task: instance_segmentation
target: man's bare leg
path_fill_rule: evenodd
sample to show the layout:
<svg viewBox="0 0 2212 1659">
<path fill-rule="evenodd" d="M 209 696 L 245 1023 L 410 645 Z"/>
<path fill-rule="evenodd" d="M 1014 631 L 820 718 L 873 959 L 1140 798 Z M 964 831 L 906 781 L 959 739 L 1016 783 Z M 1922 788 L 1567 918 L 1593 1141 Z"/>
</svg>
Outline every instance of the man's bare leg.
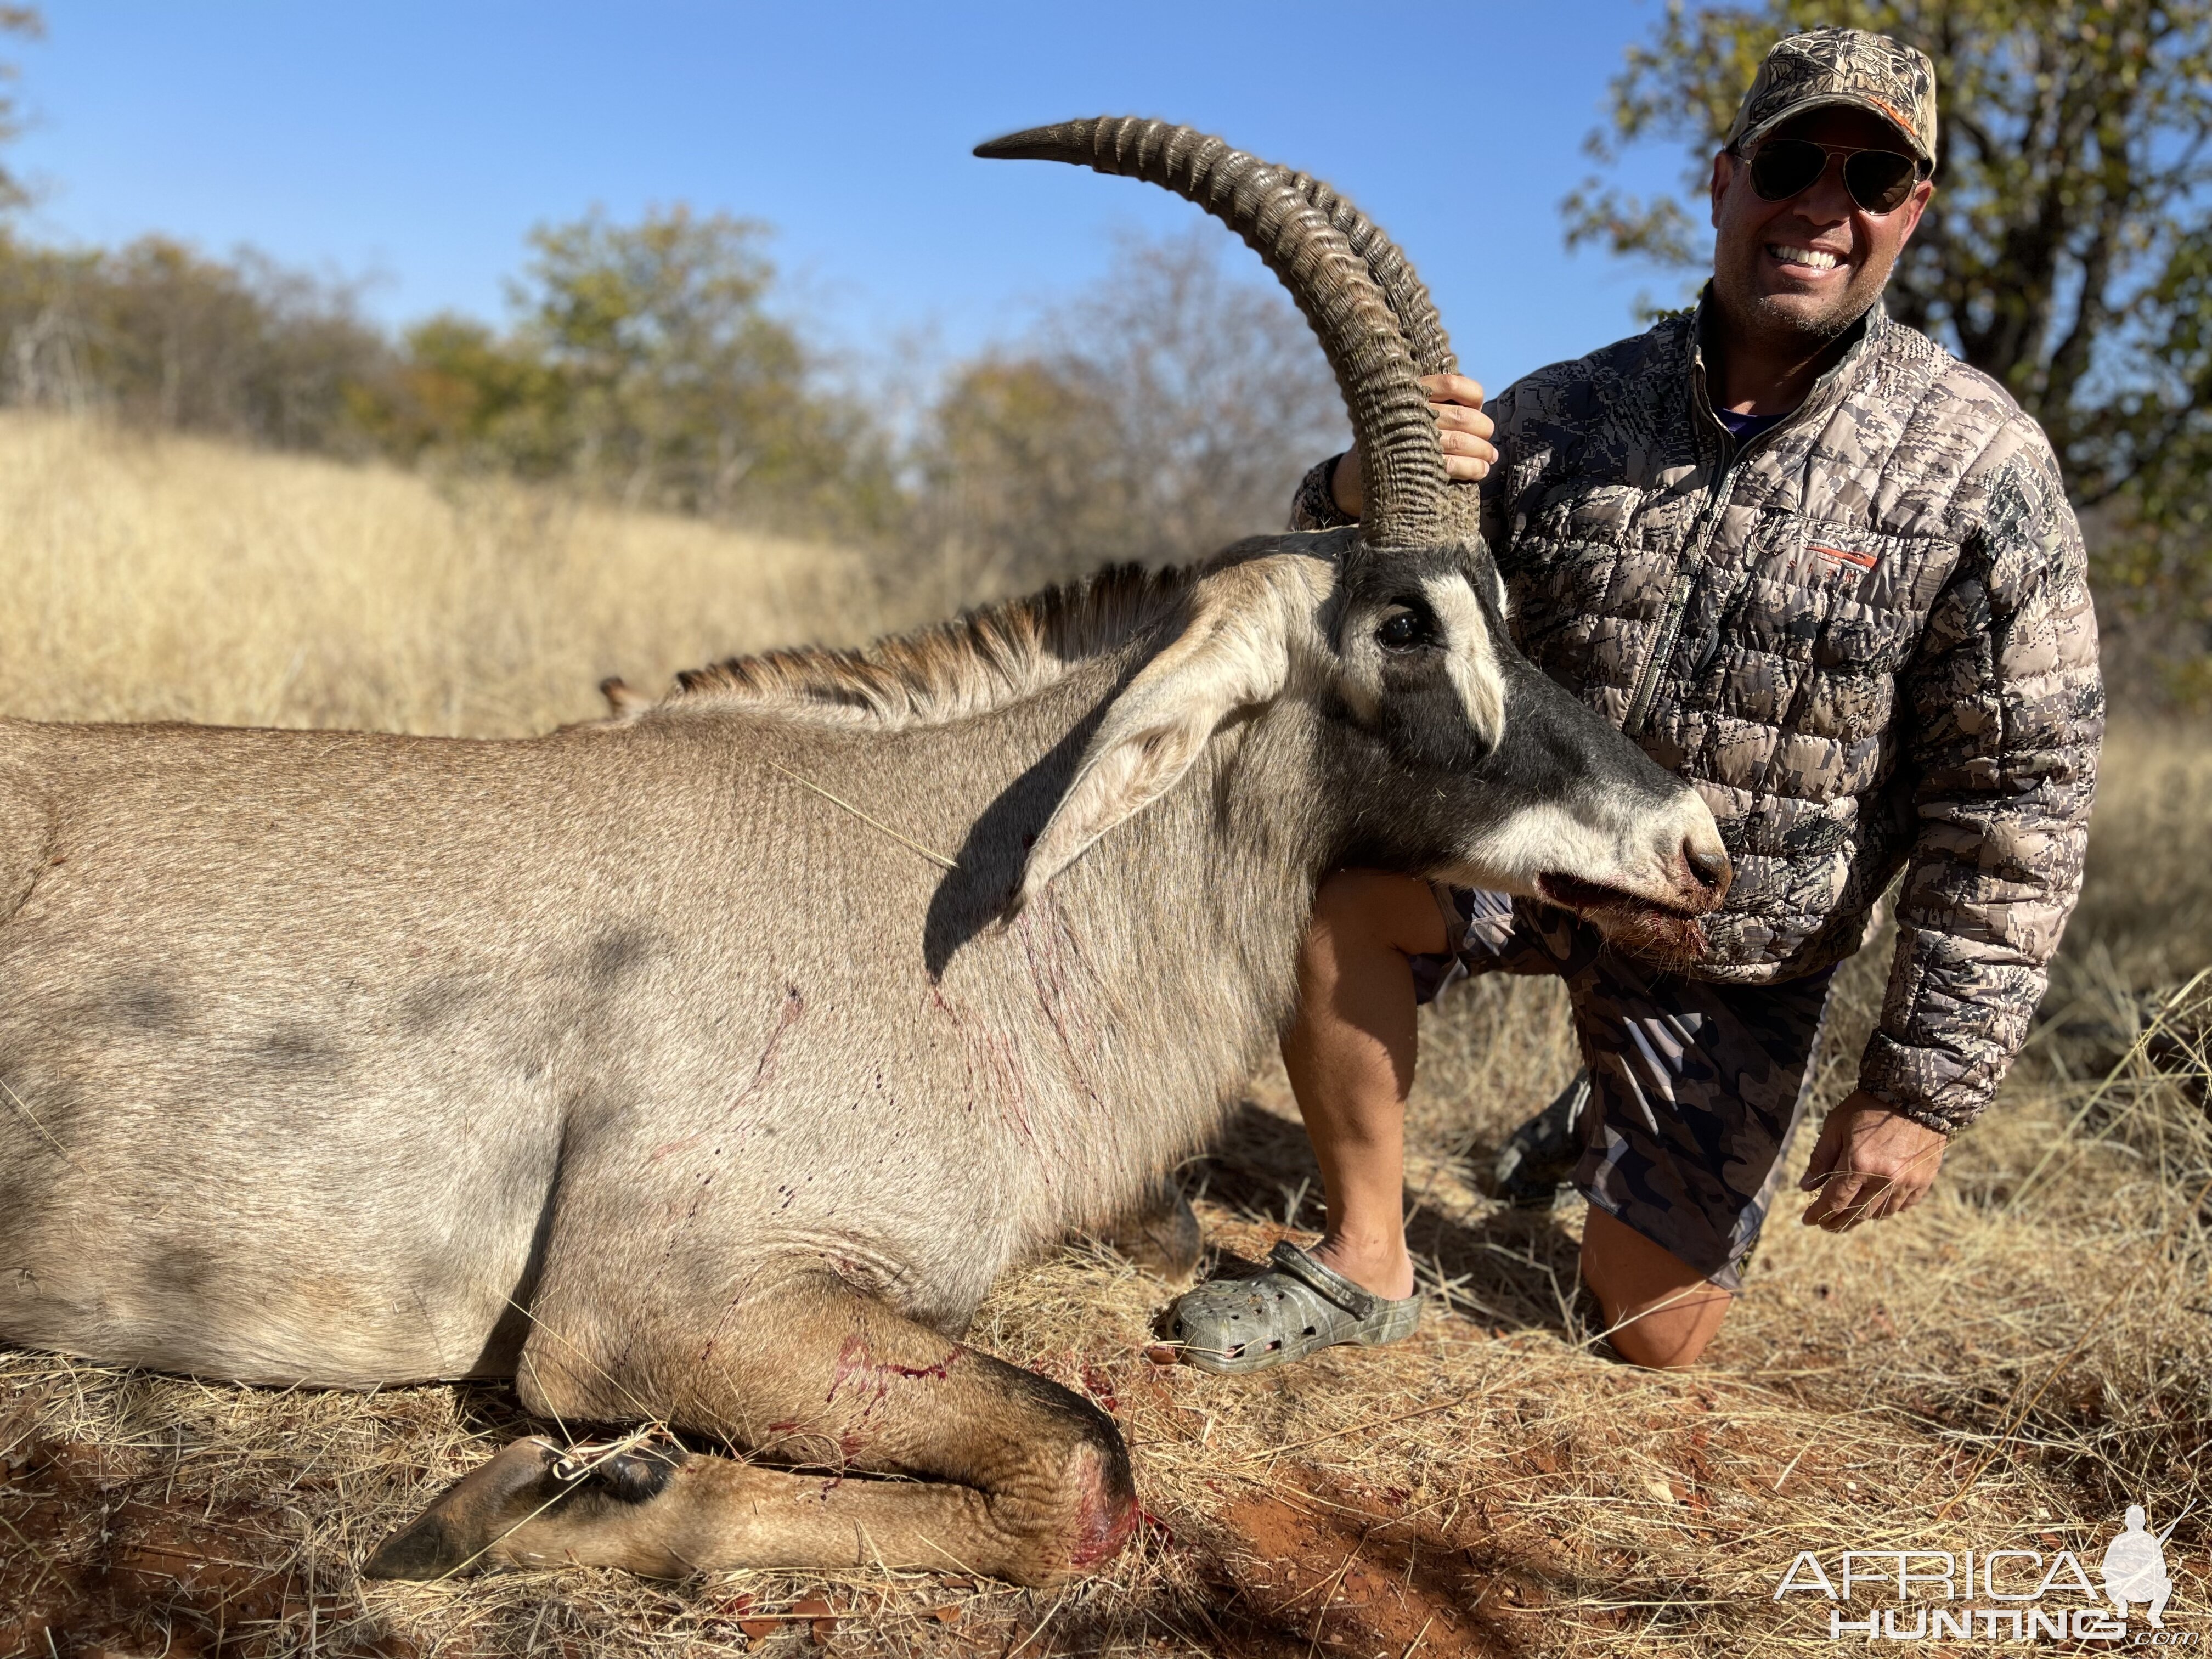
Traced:
<svg viewBox="0 0 2212 1659">
<path fill-rule="evenodd" d="M 1313 1255 L 1378 1297 L 1402 1298 L 1413 1292 L 1413 1272 L 1405 1242 L 1403 1205 L 1403 1120 L 1417 1057 L 1417 1015 L 1409 955 L 1440 953 L 1449 948 L 1443 919 L 1428 884 L 1402 876 L 1357 869 L 1337 872 L 1322 884 L 1301 960 L 1299 1013 L 1282 1043 L 1286 1068 L 1322 1174 L 1328 1230 Z"/>
<path fill-rule="evenodd" d="M 1328 1231 L 1312 1254 L 1364 1288 L 1392 1298 L 1412 1294 L 1413 1278 L 1403 1225 L 1403 1120 L 1417 1055 L 1417 1016 L 1409 956 L 1440 953 L 1449 946 L 1443 917 L 1428 884 L 1408 878 L 1358 869 L 1336 873 L 1322 885 L 1300 964 L 1300 1009 L 1282 1044 L 1286 1067 L 1323 1176 Z M 1734 1298 L 1677 1257 L 1601 1211 L 1592 1209 L 1585 1230 L 1581 1272 L 1606 1312 L 1613 1348 L 1629 1362 L 1656 1369 L 1694 1364 L 1725 1318 Z"/>
<path fill-rule="evenodd" d="M 1694 1365 L 1727 1316 L 1734 1297 L 1684 1261 L 1602 1210 L 1592 1206 L 1588 1213 L 1581 1255 L 1581 1273 L 1604 1310 L 1613 1349 L 1630 1363 L 1657 1370 Z"/>
</svg>

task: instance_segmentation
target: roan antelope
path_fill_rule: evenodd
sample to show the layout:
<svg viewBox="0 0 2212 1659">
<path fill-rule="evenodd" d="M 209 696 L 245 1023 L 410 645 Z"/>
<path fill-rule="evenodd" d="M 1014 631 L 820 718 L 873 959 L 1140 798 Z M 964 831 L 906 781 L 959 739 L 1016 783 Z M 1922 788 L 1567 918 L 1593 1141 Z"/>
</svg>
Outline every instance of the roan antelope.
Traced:
<svg viewBox="0 0 2212 1659">
<path fill-rule="evenodd" d="M 426 1577 L 488 1563 L 602 1562 L 659 1575 L 738 1567 L 950 1567 L 1042 1584 L 1112 1556 L 1138 1516 L 1121 1438 L 1090 1401 L 958 1340 L 996 1276 L 1073 1228 L 1105 1223 L 1212 1132 L 1285 1019 L 1316 882 L 1350 861 L 1553 898 L 1647 945 L 1689 949 L 1728 872 L 1706 806 L 1515 650 L 1466 493 L 1449 487 L 1416 366 L 1449 347 L 1399 251 L 1325 186 L 1182 128 L 1103 119 L 1017 135 L 980 153 L 1073 161 L 1158 182 L 1200 204 L 1248 240 L 1297 298 L 1334 366 L 1366 457 L 1370 515 L 1360 531 L 1256 537 L 1182 573 L 1115 571 L 859 652 L 779 652 L 688 674 L 665 700 L 528 741 L 480 742 L 319 732 L 0 724 L 0 1340 L 216 1378 L 354 1387 L 435 1377 L 512 1376 L 530 1409 L 563 1424 L 659 1424 L 790 1467 L 737 1462 L 661 1439 L 596 1455 L 528 1437 L 502 1449 L 374 1554 L 371 1573 Z"/>
</svg>

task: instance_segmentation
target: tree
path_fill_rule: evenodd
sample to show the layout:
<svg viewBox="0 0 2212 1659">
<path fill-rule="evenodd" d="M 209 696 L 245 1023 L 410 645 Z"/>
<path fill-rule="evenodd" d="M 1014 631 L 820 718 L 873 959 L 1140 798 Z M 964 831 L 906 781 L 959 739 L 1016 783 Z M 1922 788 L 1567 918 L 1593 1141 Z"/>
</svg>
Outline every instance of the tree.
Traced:
<svg viewBox="0 0 2212 1659">
<path fill-rule="evenodd" d="M 563 386 L 538 354 L 501 337 L 492 326 L 475 319 L 445 312 L 404 330 L 397 369 L 379 380 L 357 387 L 356 416 L 385 453 L 410 464 L 430 458 L 510 470 L 527 477 L 547 478 L 564 472 L 571 459 Z"/>
<path fill-rule="evenodd" d="M 599 214 L 531 233 L 535 258 L 509 293 L 519 316 L 513 346 L 546 371 L 577 473 L 606 486 L 627 502 L 720 514 L 733 510 L 740 498 L 805 499 L 818 508 L 889 491 L 878 448 L 861 422 L 813 392 L 811 359 L 793 328 L 766 309 L 775 270 L 762 252 L 767 227 L 721 214 L 697 217 L 683 206 L 647 212 L 635 225 L 614 225 Z"/>
<path fill-rule="evenodd" d="M 932 526 L 974 598 L 1075 573 L 1114 556 L 1102 551 L 1124 538 L 1133 516 L 1127 495 L 1127 472 L 1112 443 L 1114 409 L 1064 365 L 1016 356 L 988 355 L 957 371 L 935 408 L 923 464 Z"/>
<path fill-rule="evenodd" d="M 1921 47 L 1936 63 L 1941 110 L 1936 198 L 1889 288 L 1893 314 L 1930 332 L 2004 385 L 2050 433 L 2077 505 L 2106 509 L 2100 571 L 2108 592 L 2133 592 L 2151 609 L 2180 604 L 2212 626 L 2212 526 L 2205 500 L 2212 465 L 2212 0 L 1774 0 L 1692 11 L 1674 0 L 1648 40 L 1632 46 L 1613 88 L 1610 126 L 1592 134 L 1587 148 L 1603 164 L 1640 140 L 1686 141 L 1691 152 L 1688 201 L 1638 199 L 1594 176 L 1563 204 L 1570 240 L 1685 268 L 1702 264 L 1705 187 L 1710 162 L 1766 48 L 1781 35 L 1825 23 L 1875 29 Z"/>
<path fill-rule="evenodd" d="M 570 483 L 631 505 L 728 518 L 740 514 L 837 535 L 873 537 L 896 519 L 900 507 L 886 439 L 856 406 L 818 389 L 818 365 L 795 329 L 768 309 L 775 273 L 761 251 L 766 227 L 722 215 L 699 217 L 680 205 L 620 225 L 599 213 L 530 233 L 534 257 L 507 289 L 514 321 L 505 331 L 455 313 L 433 317 L 405 331 L 396 371 L 358 391 L 356 416 L 385 450 L 404 460 L 483 467 Z"/>
<path fill-rule="evenodd" d="M 169 238 L 148 235 L 101 257 L 91 270 L 97 282 L 79 290 L 87 303 L 93 359 L 109 403 L 128 421 L 168 429 L 191 429 L 291 449 L 347 450 L 361 447 L 349 416 L 350 388 L 384 372 L 390 349 L 380 333 L 360 317 L 354 287 L 285 268 L 252 249 L 238 249 L 228 262 L 209 259 Z"/>
<path fill-rule="evenodd" d="M 985 586 L 1060 578 L 1116 558 L 1155 562 L 1203 556 L 1241 535 L 1282 527 L 1294 483 L 1306 465 L 1346 442 L 1340 401 L 1319 348 L 1291 303 L 1270 282 L 1229 275 L 1216 237 L 1202 230 L 1159 241 L 1127 240 L 1096 288 L 1048 315 L 1023 347 L 987 356 L 957 376 L 933 412 L 921 455 L 927 509 L 938 537 L 959 547 Z"/>
</svg>

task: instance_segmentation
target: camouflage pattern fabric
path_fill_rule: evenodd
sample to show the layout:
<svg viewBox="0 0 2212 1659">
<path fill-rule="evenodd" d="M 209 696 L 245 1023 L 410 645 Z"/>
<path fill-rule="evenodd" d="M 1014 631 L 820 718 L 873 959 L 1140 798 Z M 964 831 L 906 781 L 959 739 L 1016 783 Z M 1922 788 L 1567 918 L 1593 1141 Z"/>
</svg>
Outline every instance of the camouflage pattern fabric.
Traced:
<svg viewBox="0 0 2212 1659">
<path fill-rule="evenodd" d="M 1924 167 L 1933 167 L 1936 152 L 1937 102 L 1934 64 L 1923 52 L 1885 35 L 1850 28 L 1823 27 L 1783 38 L 1769 51 L 1729 131 L 1723 146 L 1734 151 L 1751 146 L 1781 122 L 1817 108 L 1840 105 L 1863 108 L 1893 124 L 1911 145 Z"/>
<path fill-rule="evenodd" d="M 1440 888 L 1459 943 L 1450 956 L 1413 957 L 1418 995 L 1425 1001 L 1462 973 L 1554 974 L 1565 979 L 1593 1097 L 1579 1123 L 1584 1146 L 1573 1181 L 1587 1200 L 1733 1292 L 1772 1202 L 1788 1149 L 1804 1115 L 1833 968 L 1772 985 L 1734 985 L 1689 980 L 1608 950 L 1595 929 L 1559 909 L 1489 893 Z"/>
<path fill-rule="evenodd" d="M 1717 421 L 1706 392 L 1700 307 L 1583 359 L 1531 374 L 1491 404 L 1502 458 L 1483 485 L 1485 531 L 1512 596 L 1516 635 L 1534 661 L 1701 790 L 1735 861 L 1735 878 L 1692 977 L 1741 984 L 1778 983 L 1820 973 L 1859 948 L 1874 902 L 1902 869 L 1898 951 L 1881 1024 L 1862 1058 L 1861 1086 L 1915 1120 L 1951 1133 L 1983 1111 L 2022 1042 L 2080 883 L 2104 709 L 2083 546 L 2047 441 L 2000 386 L 1876 308 L 1854 327 L 1840 358 L 1791 416 L 1741 446 Z M 1316 468 L 1297 495 L 1297 527 L 1342 524 Z"/>
</svg>

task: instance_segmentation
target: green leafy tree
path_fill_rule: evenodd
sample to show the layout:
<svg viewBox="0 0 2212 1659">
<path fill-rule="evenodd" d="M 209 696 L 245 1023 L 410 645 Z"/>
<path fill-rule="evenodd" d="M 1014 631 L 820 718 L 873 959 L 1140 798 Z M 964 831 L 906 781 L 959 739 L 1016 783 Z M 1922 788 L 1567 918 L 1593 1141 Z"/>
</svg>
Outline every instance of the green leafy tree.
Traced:
<svg viewBox="0 0 2212 1659">
<path fill-rule="evenodd" d="M 1880 30 L 1927 51 L 1936 66 L 1942 112 L 1936 198 L 1889 289 L 1893 314 L 1935 335 L 2006 386 L 2051 434 L 2078 505 L 2100 508 L 2100 579 L 2108 596 L 2136 599 L 2137 611 L 2212 627 L 2212 521 L 2205 502 L 2212 462 L 2212 0 L 1778 0 L 1691 9 L 1674 0 L 1647 40 L 1633 45 L 1613 90 L 1610 123 L 1588 142 L 1594 158 L 1607 167 L 1640 141 L 1686 142 L 1691 159 L 1686 197 L 1643 199 L 1595 175 L 1563 204 L 1570 240 L 1686 269 L 1705 263 L 1705 190 L 1711 160 L 1765 50 L 1781 35 L 1826 23 Z"/>
<path fill-rule="evenodd" d="M 679 205 L 623 225 L 599 212 L 531 233 L 532 258 L 507 289 L 514 321 L 504 331 L 465 316 L 441 314 L 405 331 L 396 371 L 358 389 L 357 417 L 386 451 L 403 459 L 480 466 L 574 483 L 636 507 L 776 521 L 788 527 L 868 538 L 896 520 L 901 508 L 885 438 L 854 404 L 828 397 L 818 386 L 820 367 L 793 327 L 769 309 L 775 273 L 762 251 L 766 227 L 722 215 L 698 216 Z"/>
<path fill-rule="evenodd" d="M 493 327 L 477 319 L 447 312 L 408 327 L 402 338 L 399 365 L 389 374 L 356 387 L 355 415 L 386 453 L 410 463 L 430 458 L 486 464 L 534 477 L 557 476 L 569 463 L 564 387 L 538 355 L 501 337 Z"/>
<path fill-rule="evenodd" d="M 680 205 L 621 226 L 598 214 L 532 233 L 534 258 L 509 293 L 519 316 L 511 349 L 547 377 L 535 412 L 565 431 L 572 467 L 629 502 L 720 514 L 765 500 L 869 517 L 888 502 L 890 485 L 878 441 L 861 421 L 814 390 L 815 364 L 793 328 L 767 308 L 775 271 L 761 249 L 769 232 L 761 223 L 720 214 L 698 217 Z"/>
</svg>

